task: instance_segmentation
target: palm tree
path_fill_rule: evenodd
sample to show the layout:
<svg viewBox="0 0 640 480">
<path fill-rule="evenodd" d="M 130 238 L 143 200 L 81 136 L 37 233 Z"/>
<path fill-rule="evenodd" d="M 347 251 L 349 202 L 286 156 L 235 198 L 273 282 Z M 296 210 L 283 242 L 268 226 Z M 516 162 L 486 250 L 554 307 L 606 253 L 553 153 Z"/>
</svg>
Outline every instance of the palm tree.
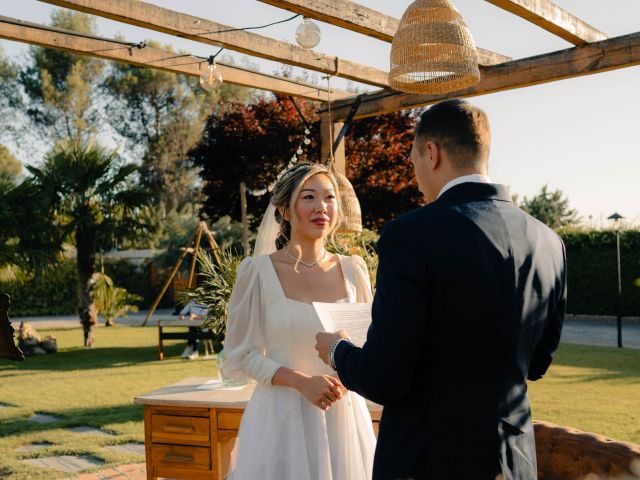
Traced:
<svg viewBox="0 0 640 480">
<path fill-rule="evenodd" d="M 44 195 L 31 183 L 0 172 L 0 282 L 11 282 L 24 277 L 29 273 L 34 274 L 54 262 L 61 248 L 61 239 L 57 237 L 57 232 L 46 219 L 47 203 Z"/>
<path fill-rule="evenodd" d="M 88 348 L 94 344 L 93 330 L 97 320 L 97 311 L 91 289 L 91 279 L 95 271 L 97 251 L 111 249 L 121 241 L 149 236 L 151 228 L 150 223 L 144 221 L 146 211 L 153 197 L 152 193 L 140 186 L 137 180 L 138 166 L 122 163 L 114 151 L 110 151 L 92 141 L 70 140 L 56 145 L 40 167 L 27 166 L 32 176 L 31 181 L 49 200 L 51 219 L 63 238 L 75 245 L 77 252 L 76 262 L 78 277 L 78 314 L 84 330 L 84 343 Z"/>
</svg>

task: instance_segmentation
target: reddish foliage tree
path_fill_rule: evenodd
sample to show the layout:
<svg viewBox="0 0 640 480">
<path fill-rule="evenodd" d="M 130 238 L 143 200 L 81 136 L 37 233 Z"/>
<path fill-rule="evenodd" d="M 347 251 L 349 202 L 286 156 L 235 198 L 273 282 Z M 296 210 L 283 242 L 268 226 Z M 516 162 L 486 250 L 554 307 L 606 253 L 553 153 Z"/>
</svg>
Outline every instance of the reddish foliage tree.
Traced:
<svg viewBox="0 0 640 480">
<path fill-rule="evenodd" d="M 271 98 L 259 97 L 249 104 L 231 103 L 210 116 L 199 144 L 190 153 L 190 157 L 197 166 L 201 167 L 201 176 L 204 181 L 203 190 L 206 198 L 202 210 L 205 215 L 214 219 L 227 214 L 236 219 L 240 219 L 240 197 L 239 184 L 244 181 L 251 190 L 260 190 L 272 183 L 280 171 L 285 168 L 303 140 L 305 127 L 291 100 L 286 97 L 276 96 Z M 303 146 L 303 154 L 298 156 L 299 161 L 318 161 L 320 152 L 318 128 L 312 126 L 311 143 Z M 248 195 L 248 211 L 254 215 L 254 222 L 259 221 L 268 203 L 269 194 L 259 197 Z M 312 103 L 295 100 L 308 122 L 318 122 Z"/>
<path fill-rule="evenodd" d="M 410 112 L 398 112 L 355 121 L 349 131 L 345 145 L 346 153 L 347 175 L 353 185 L 360 202 L 363 216 L 363 225 L 373 230 L 380 230 L 385 223 L 400 214 L 416 208 L 422 204 L 423 198 L 417 187 L 410 156 L 415 131 L 416 115 Z"/>
<path fill-rule="evenodd" d="M 259 190 L 273 182 L 278 174 L 287 164 L 304 138 L 304 125 L 291 100 L 285 97 L 277 96 L 267 98 L 261 97 L 249 104 L 231 103 L 208 119 L 202 139 L 190 155 L 194 163 L 200 167 L 205 197 L 202 213 L 211 218 L 229 215 L 236 219 L 240 218 L 239 184 L 244 181 L 250 189 Z M 420 205 L 423 198 L 416 187 L 411 162 L 409 158 L 415 129 L 415 115 L 401 112 L 361 120 L 353 123 L 346 137 L 347 175 L 353 185 L 361 204 L 365 227 L 377 230 L 387 221 Z M 320 161 L 319 119 L 312 103 L 296 100 L 306 120 L 312 123 L 309 145 L 303 146 L 303 154 L 297 157 L 302 161 Z M 254 214 L 254 223 L 259 221 L 267 205 L 269 194 L 259 197 L 248 196 L 248 211 Z"/>
</svg>

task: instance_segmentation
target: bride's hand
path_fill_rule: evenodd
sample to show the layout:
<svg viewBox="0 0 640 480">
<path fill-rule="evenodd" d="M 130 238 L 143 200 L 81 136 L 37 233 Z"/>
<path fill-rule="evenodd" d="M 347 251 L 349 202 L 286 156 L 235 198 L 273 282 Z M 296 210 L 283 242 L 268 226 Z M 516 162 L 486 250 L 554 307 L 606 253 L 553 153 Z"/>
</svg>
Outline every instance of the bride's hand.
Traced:
<svg viewBox="0 0 640 480">
<path fill-rule="evenodd" d="M 338 400 L 342 398 L 344 388 L 345 393 L 347 391 L 342 385 L 339 380 L 328 375 L 318 375 L 305 378 L 300 383 L 298 389 L 308 400 L 322 410 L 327 410 Z"/>
</svg>

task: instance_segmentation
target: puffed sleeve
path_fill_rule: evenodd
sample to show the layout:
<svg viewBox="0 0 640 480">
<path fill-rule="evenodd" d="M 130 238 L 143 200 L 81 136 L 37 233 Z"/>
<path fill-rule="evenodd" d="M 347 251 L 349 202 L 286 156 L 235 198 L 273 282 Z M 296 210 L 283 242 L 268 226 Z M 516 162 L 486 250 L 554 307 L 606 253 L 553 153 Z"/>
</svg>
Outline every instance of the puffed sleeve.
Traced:
<svg viewBox="0 0 640 480">
<path fill-rule="evenodd" d="M 244 381 L 252 379 L 269 386 L 273 376 L 281 365 L 265 355 L 264 324 L 264 312 L 263 301 L 258 272 L 258 265 L 255 258 L 249 257 L 244 259 L 238 268 L 235 284 L 229 301 L 227 324 L 224 345 L 225 358 L 222 367 L 222 377 L 230 379 Z"/>
<path fill-rule="evenodd" d="M 357 255 L 354 255 L 350 257 L 351 259 L 351 264 L 355 274 L 355 283 L 357 294 L 357 302 L 367 303 L 372 302 L 373 298 L 369 272 L 366 264 L 363 258 Z"/>
</svg>

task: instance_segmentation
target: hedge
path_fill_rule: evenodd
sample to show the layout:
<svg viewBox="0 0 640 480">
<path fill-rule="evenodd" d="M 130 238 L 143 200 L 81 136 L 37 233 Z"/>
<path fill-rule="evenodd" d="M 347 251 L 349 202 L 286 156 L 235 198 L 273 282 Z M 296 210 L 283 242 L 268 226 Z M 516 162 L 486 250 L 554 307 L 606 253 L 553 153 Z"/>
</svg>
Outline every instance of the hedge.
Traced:
<svg viewBox="0 0 640 480">
<path fill-rule="evenodd" d="M 74 314 L 77 307 L 77 275 L 75 261 L 70 259 L 61 262 L 27 280 L 7 283 L 0 283 L 0 292 L 8 293 L 12 300 L 10 315 L 14 317 L 22 316 L 63 315 Z M 111 276 L 117 286 L 125 288 L 130 292 L 141 296 L 142 300 L 138 306 L 143 309 L 151 305 L 159 288 L 150 284 L 148 266 L 138 267 L 126 261 L 105 261 L 105 273 Z"/>
<path fill-rule="evenodd" d="M 35 275 L 31 280 L 6 283 L 0 283 L 0 292 L 7 293 L 11 296 L 12 306 L 10 312 L 10 316 L 35 316 L 46 315 L 69 314 L 76 311 L 77 301 L 76 279 L 77 275 L 74 262 L 70 261 L 65 261 L 50 267 L 45 271 Z"/>
<path fill-rule="evenodd" d="M 566 244 L 568 261 L 568 297 L 567 312 L 575 314 L 616 315 L 618 308 L 616 251 L 616 234 L 611 231 L 561 231 L 560 234 Z M 76 281 L 77 277 L 74 260 L 67 260 L 28 281 L 0 284 L 0 292 L 10 293 L 12 300 L 11 316 L 70 314 L 76 311 Z M 640 289 L 637 285 L 640 278 L 640 231 L 623 231 L 621 235 L 622 311 L 623 316 L 640 316 Z M 149 266 L 137 267 L 125 261 L 107 261 L 105 265 L 105 273 L 112 277 L 116 284 L 142 297 L 139 307 L 143 309 L 149 308 L 161 286 L 158 280 L 164 280 L 164 274 L 152 285 Z M 167 292 L 160 307 L 171 306 L 171 294 Z"/>
<path fill-rule="evenodd" d="M 559 232 L 566 245 L 568 266 L 568 293 L 567 312 L 577 314 L 616 315 L 618 311 L 618 286 L 616 244 L 616 234 L 612 231 L 592 231 L 590 232 Z M 640 274 L 640 231 L 622 231 L 620 236 L 622 291 L 622 315 L 627 316 L 640 316 L 640 289 L 637 285 Z"/>
</svg>

